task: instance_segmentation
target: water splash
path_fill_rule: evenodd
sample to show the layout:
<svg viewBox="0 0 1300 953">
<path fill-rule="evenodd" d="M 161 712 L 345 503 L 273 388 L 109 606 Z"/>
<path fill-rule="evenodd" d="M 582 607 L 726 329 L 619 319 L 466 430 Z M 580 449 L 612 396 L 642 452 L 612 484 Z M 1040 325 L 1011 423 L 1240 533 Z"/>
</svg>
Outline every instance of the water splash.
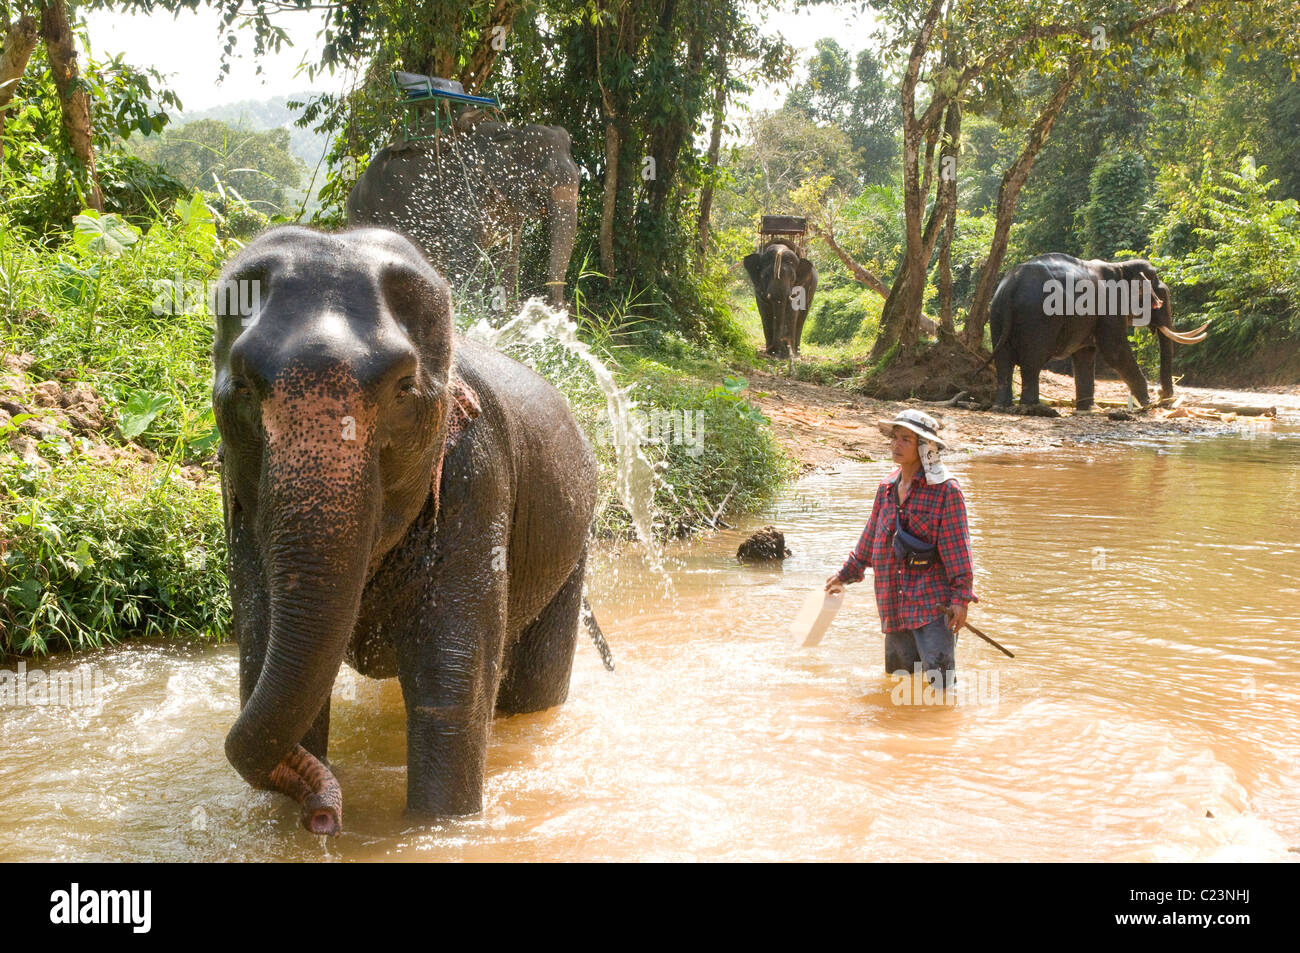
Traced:
<svg viewBox="0 0 1300 953">
<path fill-rule="evenodd" d="M 578 336 L 577 327 L 564 311 L 552 309 L 537 298 L 531 298 L 524 305 L 519 314 L 500 327 L 495 327 L 482 318 L 468 329 L 466 337 L 499 350 L 519 344 L 537 346 L 556 343 L 588 366 L 604 396 L 616 451 L 616 486 L 618 495 L 631 517 L 637 537 L 646 550 L 654 570 L 667 579 L 662 562 L 662 554 L 654 534 L 655 517 L 654 494 L 663 482 L 655 467 L 640 448 L 647 441 L 640 415 L 633 413 L 637 405 L 627 389 L 619 387 L 611 371 Z"/>
</svg>

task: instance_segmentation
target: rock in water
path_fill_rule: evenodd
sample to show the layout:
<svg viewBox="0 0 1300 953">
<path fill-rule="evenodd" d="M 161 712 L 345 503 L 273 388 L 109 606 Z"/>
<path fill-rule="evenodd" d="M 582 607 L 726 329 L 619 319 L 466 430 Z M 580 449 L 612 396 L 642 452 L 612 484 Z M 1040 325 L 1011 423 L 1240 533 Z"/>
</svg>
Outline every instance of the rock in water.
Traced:
<svg viewBox="0 0 1300 953">
<path fill-rule="evenodd" d="M 766 526 L 743 542 L 738 549 L 737 556 L 740 561 L 766 561 L 781 560 L 791 555 L 791 551 L 786 548 L 784 534 L 776 530 L 774 526 Z"/>
</svg>

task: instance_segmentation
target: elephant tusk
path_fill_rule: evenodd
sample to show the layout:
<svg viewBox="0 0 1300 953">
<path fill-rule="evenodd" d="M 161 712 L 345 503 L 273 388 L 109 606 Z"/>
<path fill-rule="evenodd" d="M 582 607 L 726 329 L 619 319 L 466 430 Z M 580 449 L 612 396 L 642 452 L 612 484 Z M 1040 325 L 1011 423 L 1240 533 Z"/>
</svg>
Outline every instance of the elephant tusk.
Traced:
<svg viewBox="0 0 1300 953">
<path fill-rule="evenodd" d="M 1202 329 L 1197 337 L 1197 332 L 1176 332 L 1160 324 L 1159 331 L 1171 340 L 1181 344 L 1189 344 L 1198 343 L 1203 340 L 1208 336 Z"/>
</svg>

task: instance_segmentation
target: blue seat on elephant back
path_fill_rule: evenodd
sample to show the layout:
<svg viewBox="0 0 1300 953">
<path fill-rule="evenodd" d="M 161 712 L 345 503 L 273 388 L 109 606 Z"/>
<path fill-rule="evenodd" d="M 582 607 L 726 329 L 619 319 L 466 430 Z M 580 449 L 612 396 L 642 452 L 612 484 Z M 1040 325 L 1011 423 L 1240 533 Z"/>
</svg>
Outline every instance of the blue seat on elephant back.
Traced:
<svg viewBox="0 0 1300 953">
<path fill-rule="evenodd" d="M 451 127 L 454 121 L 452 103 L 460 103 L 500 111 L 500 101 L 494 96 L 478 96 L 465 93 L 462 84 L 454 80 L 395 70 L 392 74 L 392 82 L 399 100 L 407 109 L 404 127 L 404 135 L 407 142 L 421 141 L 436 138 L 441 130 Z M 423 112 L 427 108 L 431 108 L 433 112 L 431 131 Z"/>
<path fill-rule="evenodd" d="M 494 97 L 477 96 L 465 93 L 462 84 L 457 81 L 401 71 L 393 71 L 392 78 L 395 89 L 403 102 L 413 102 L 432 99 L 442 99 L 488 106 L 499 106 L 498 100 Z"/>
</svg>

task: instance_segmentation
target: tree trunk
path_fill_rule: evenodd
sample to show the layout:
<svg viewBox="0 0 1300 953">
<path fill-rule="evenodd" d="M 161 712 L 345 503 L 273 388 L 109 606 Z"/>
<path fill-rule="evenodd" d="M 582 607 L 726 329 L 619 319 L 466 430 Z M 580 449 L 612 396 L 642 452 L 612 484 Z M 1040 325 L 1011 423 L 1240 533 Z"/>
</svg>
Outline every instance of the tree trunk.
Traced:
<svg viewBox="0 0 1300 953">
<path fill-rule="evenodd" d="M 923 59 L 944 4 L 942 0 L 934 0 L 913 45 L 901 87 L 901 101 L 903 117 L 903 150 L 905 237 L 904 255 L 882 312 L 880 331 L 874 343 L 869 359 L 873 362 L 878 361 L 897 344 L 915 343 L 919 338 L 919 321 L 927 262 L 924 252 L 922 225 L 925 195 L 922 190 L 921 149 L 922 141 L 928 138 L 929 122 L 919 122 L 916 116 L 915 89 Z M 938 97 L 926 109 L 926 116 L 937 117 Z M 930 170 L 927 166 L 925 176 L 928 183 Z"/>
<path fill-rule="evenodd" d="M 709 240 L 711 209 L 714 192 L 714 178 L 717 169 L 722 131 L 724 125 L 728 75 L 726 56 L 726 44 L 724 40 L 718 47 L 718 84 L 715 94 L 710 142 L 706 162 L 709 171 L 701 190 L 697 228 L 697 245 L 699 257 L 703 259 L 707 253 Z"/>
<path fill-rule="evenodd" d="M 488 21 L 482 32 L 479 44 L 460 76 L 460 82 L 467 93 L 476 94 L 486 80 L 496 60 L 505 47 L 509 30 L 522 4 L 511 0 L 497 0 Z"/>
<path fill-rule="evenodd" d="M 972 347 L 981 346 L 991 302 L 1004 256 L 1020 190 L 1027 179 L 1036 159 L 1068 97 L 1071 87 L 1081 68 L 1081 60 L 1072 60 L 1065 74 L 1035 122 L 1020 155 L 1004 175 L 999 191 L 994 232 L 989 252 L 979 276 L 976 291 L 963 333 L 966 343 Z"/>
<path fill-rule="evenodd" d="M 828 227 L 824 227 L 813 225 L 812 229 L 842 261 L 849 270 L 854 279 L 863 284 L 884 298 L 889 297 L 890 289 L 880 279 L 861 265 L 839 245 L 832 230 Z"/>
<path fill-rule="evenodd" d="M 88 187 L 86 198 L 87 206 L 103 212 L 103 199 L 98 180 L 93 149 L 89 100 L 85 91 L 75 84 L 80 76 L 76 61 L 76 51 L 64 0 L 50 0 L 41 3 L 42 22 L 41 31 L 48 53 L 52 75 L 60 96 L 63 124 L 71 152 L 86 170 Z"/>
<path fill-rule="evenodd" d="M 613 243 L 618 191 L 619 161 L 621 144 L 619 130 L 612 118 L 605 120 L 605 160 L 602 214 L 599 237 L 599 247 L 602 271 L 610 279 L 614 278 L 615 270 Z"/>
<path fill-rule="evenodd" d="M 939 262 L 940 327 L 949 334 L 955 333 L 952 304 L 951 245 L 955 228 L 955 204 L 949 208 L 948 216 L 941 239 Z"/>
<path fill-rule="evenodd" d="M 38 30 L 35 18 L 29 15 L 5 25 L 4 47 L 0 57 L 0 163 L 4 158 L 3 136 L 5 120 L 5 109 L 12 100 L 38 38 Z"/>
</svg>

